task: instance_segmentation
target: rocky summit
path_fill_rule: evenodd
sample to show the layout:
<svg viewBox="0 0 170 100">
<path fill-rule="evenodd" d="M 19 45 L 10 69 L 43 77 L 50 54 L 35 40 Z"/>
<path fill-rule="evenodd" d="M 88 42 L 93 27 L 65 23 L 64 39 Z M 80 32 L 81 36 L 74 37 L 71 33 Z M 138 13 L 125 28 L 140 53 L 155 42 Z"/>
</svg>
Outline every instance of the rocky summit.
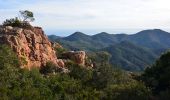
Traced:
<svg viewBox="0 0 170 100">
<path fill-rule="evenodd" d="M 54 48 L 62 48 L 62 46 L 60 44 L 56 43 L 51 43 L 48 39 L 41 27 L 34 27 L 30 26 L 29 28 L 23 28 L 7 26 L 0 26 L 0 45 L 5 44 L 11 47 L 18 57 L 21 62 L 21 68 L 25 68 L 30 69 L 33 67 L 38 67 L 45 66 L 47 62 L 51 62 L 55 64 L 57 67 L 62 68 L 66 67 L 63 59 L 57 59 L 56 52 Z M 85 63 L 86 55 L 84 51 L 79 51 L 73 52 L 75 51 L 70 51 L 62 54 L 65 58 L 65 59 L 69 59 L 80 65 L 85 65 Z"/>
<path fill-rule="evenodd" d="M 1 26 L 0 29 L 0 43 L 2 44 L 6 44 L 10 46 L 17 55 L 20 60 L 21 60 L 22 64 L 21 68 L 26 68 L 30 69 L 30 68 L 35 66 L 38 67 L 45 65 L 48 61 L 55 63 L 57 66 L 57 58 L 55 52 L 56 51 L 52 48 L 52 44 L 49 41 L 47 37 L 42 29 L 43 28 L 37 27 L 33 27 L 28 29 L 26 28 L 22 28 L 7 26 Z"/>
</svg>

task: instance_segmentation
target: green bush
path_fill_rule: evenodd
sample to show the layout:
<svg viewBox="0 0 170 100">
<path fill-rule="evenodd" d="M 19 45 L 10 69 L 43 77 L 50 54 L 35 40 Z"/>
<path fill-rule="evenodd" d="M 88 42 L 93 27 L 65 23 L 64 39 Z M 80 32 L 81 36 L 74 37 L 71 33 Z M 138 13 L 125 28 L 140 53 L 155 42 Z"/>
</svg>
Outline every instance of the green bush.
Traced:
<svg viewBox="0 0 170 100">
<path fill-rule="evenodd" d="M 16 55 L 12 50 L 11 48 L 6 45 L 0 45 L 0 69 L 4 69 L 8 67 L 14 68 L 12 67 L 19 67 L 20 64 L 18 59 Z"/>
<path fill-rule="evenodd" d="M 8 99 L 9 97 L 8 93 L 9 94 L 13 93 L 12 92 L 16 93 L 15 95 L 17 96 L 18 91 L 16 90 L 18 90 L 19 80 L 18 82 L 19 78 L 19 65 L 20 65 L 16 55 L 15 54 L 8 46 L 4 45 L 0 45 L 0 99 Z M 17 92 L 14 92 L 15 91 Z"/>
<path fill-rule="evenodd" d="M 146 85 L 151 88 L 154 94 L 158 94 L 163 91 L 170 90 L 170 78 L 169 80 L 170 72 L 170 52 L 166 52 L 168 53 L 163 54 L 156 62 L 152 67 L 146 69 L 142 76 L 142 78 Z"/>
<path fill-rule="evenodd" d="M 119 84 L 111 85 L 107 88 L 105 90 L 107 95 L 105 99 L 108 100 L 148 100 L 150 99 L 150 95 L 151 93 L 149 89 L 145 87 L 145 85 L 141 83 L 137 82 L 131 82 L 127 84 Z"/>
<path fill-rule="evenodd" d="M 170 98 L 170 91 L 169 93 L 170 89 L 170 78 L 169 80 L 170 72 L 170 52 L 167 52 L 163 54 L 151 67 L 147 68 L 140 78 L 141 78 L 143 82 L 144 82 L 146 86 L 150 88 L 152 90 L 153 96 L 159 100 L 169 100 Z"/>
<path fill-rule="evenodd" d="M 55 73 L 56 71 L 57 66 L 53 63 L 51 62 L 47 62 L 46 65 L 41 67 L 40 71 L 42 74 L 46 74 Z"/>
<path fill-rule="evenodd" d="M 3 22 L 3 26 L 7 26 L 20 27 L 22 26 L 22 22 L 16 17 L 17 18 L 5 19 L 7 20 Z"/>
<path fill-rule="evenodd" d="M 65 73 L 49 74 L 55 72 L 56 72 L 56 66 L 49 62 L 46 66 L 42 67 L 44 69 L 31 69 L 30 71 L 26 69 L 19 69 L 19 63 L 16 56 L 9 47 L 5 46 L 0 46 L 0 99 L 4 100 L 147 100 L 150 95 L 150 91 L 140 82 L 138 82 L 130 78 L 127 73 L 123 71 L 118 69 L 114 69 L 106 63 L 101 64 L 97 64 L 96 68 L 92 69 L 88 69 L 84 68 L 86 66 L 80 66 L 70 61 L 70 62 L 66 63 L 71 72 L 69 73 Z M 167 93 L 162 93 L 162 96 L 166 95 L 170 92 L 165 92 Z"/>
<path fill-rule="evenodd" d="M 62 54 L 67 51 L 66 49 L 62 48 L 55 48 L 56 52 L 58 58 L 62 58 Z"/>
</svg>

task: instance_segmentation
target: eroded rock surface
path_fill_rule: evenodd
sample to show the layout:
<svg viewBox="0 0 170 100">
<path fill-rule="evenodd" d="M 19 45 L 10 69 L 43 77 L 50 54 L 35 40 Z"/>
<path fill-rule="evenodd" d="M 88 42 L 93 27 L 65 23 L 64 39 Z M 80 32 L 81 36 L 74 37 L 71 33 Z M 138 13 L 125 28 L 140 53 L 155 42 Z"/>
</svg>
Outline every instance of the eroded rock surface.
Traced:
<svg viewBox="0 0 170 100">
<path fill-rule="evenodd" d="M 68 71 L 67 70 L 67 66 L 65 66 L 65 61 L 67 61 L 67 59 L 71 60 L 76 63 L 80 65 L 87 66 L 85 65 L 90 66 L 86 64 L 86 55 L 85 51 L 72 51 L 66 52 L 62 54 L 63 58 L 64 59 L 57 59 L 55 49 L 63 49 L 63 48 L 60 44 L 56 43 L 51 43 L 48 39 L 48 38 L 44 33 L 44 32 L 41 27 L 34 27 L 30 26 L 29 28 L 23 28 L 7 26 L 0 26 L 0 44 L 6 44 L 10 46 L 17 55 L 19 59 L 21 62 L 21 68 L 25 68 L 30 69 L 33 67 L 38 67 L 38 68 L 46 65 L 47 62 L 51 62 L 55 64 L 57 68 L 64 69 L 64 72 Z"/>
<path fill-rule="evenodd" d="M 42 29 L 43 28 L 37 27 L 33 27 L 30 29 L 13 27 L 9 26 L 0 26 L 0 44 L 6 44 L 10 46 L 17 54 L 18 58 L 22 61 L 22 68 L 26 68 L 30 69 L 32 67 L 39 67 L 45 65 L 48 61 L 52 62 L 57 65 L 57 59 L 54 48 L 53 48 L 51 43 L 50 42 Z M 61 65 L 61 60 L 60 63 Z"/>
<path fill-rule="evenodd" d="M 68 51 L 70 52 L 63 53 L 62 56 L 67 59 L 69 59 L 80 65 L 85 65 L 86 54 L 85 51 Z"/>
</svg>

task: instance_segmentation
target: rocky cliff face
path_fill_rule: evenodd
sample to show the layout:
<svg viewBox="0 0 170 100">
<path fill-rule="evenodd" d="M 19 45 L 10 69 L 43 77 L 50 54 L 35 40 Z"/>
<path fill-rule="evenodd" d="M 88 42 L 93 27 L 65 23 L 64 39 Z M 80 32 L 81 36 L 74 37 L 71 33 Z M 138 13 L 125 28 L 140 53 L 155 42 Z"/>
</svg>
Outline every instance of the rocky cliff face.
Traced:
<svg viewBox="0 0 170 100">
<path fill-rule="evenodd" d="M 55 50 L 52 48 L 52 44 L 49 41 L 47 37 L 44 33 L 42 29 L 39 27 L 32 27 L 31 29 L 21 28 L 6 26 L 0 26 L 0 44 L 6 44 L 10 46 L 17 54 L 18 58 L 22 61 L 22 68 L 26 68 L 30 69 L 32 67 L 39 67 L 44 65 L 49 61 L 55 63 L 57 66 L 57 58 L 55 54 Z"/>
<path fill-rule="evenodd" d="M 63 48 L 60 44 L 56 43 L 52 43 L 50 42 L 42 29 L 43 28 L 38 27 L 34 27 L 30 26 L 29 28 L 22 28 L 7 26 L 0 26 L 0 44 L 6 44 L 10 46 L 17 55 L 19 59 L 21 62 L 21 68 L 25 68 L 30 69 L 33 67 L 38 67 L 45 66 L 47 62 L 51 62 L 55 64 L 56 64 L 57 67 L 64 68 L 66 67 L 64 62 L 63 59 L 57 59 L 56 53 L 54 49 L 55 48 Z M 69 59 L 80 65 L 85 65 L 85 63 L 86 55 L 84 51 L 79 51 L 73 52 L 75 51 L 71 51 L 63 54 L 63 55 L 65 59 Z"/>
</svg>

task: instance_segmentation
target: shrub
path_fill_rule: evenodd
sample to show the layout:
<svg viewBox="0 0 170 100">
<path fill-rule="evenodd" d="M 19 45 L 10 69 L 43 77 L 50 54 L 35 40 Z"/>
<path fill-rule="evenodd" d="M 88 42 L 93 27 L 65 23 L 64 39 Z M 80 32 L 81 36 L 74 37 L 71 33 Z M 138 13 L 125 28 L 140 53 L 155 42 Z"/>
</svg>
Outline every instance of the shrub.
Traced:
<svg viewBox="0 0 170 100">
<path fill-rule="evenodd" d="M 5 26 L 9 26 L 18 27 L 22 26 L 22 22 L 16 17 L 17 18 L 5 19 L 7 20 L 3 22 L 4 27 Z"/>
<path fill-rule="evenodd" d="M 41 67 L 40 72 L 43 74 L 55 73 L 56 71 L 56 65 L 55 64 L 51 62 L 47 62 L 46 65 Z"/>
<path fill-rule="evenodd" d="M 12 50 L 11 48 L 6 45 L 0 45 L 0 69 L 4 69 L 8 67 L 6 66 L 11 67 L 15 67 L 16 68 L 20 66 L 19 60 L 18 59 L 16 55 Z"/>
<path fill-rule="evenodd" d="M 109 87 L 105 89 L 106 95 L 107 93 L 106 100 L 149 100 L 151 92 L 150 91 L 148 88 L 146 88 L 144 84 L 137 82 L 131 82 L 127 84 L 120 84 L 110 85 Z"/>
<path fill-rule="evenodd" d="M 62 54 L 67 51 L 66 49 L 62 48 L 55 48 L 57 56 L 59 59 L 62 58 Z"/>
<path fill-rule="evenodd" d="M 156 62 L 152 67 L 146 69 L 142 76 L 142 80 L 144 81 L 147 86 L 151 88 L 154 94 L 158 94 L 163 91 L 170 90 L 170 78 L 169 80 L 170 72 L 170 52 L 166 52 L 168 53 L 163 54 Z"/>
</svg>

